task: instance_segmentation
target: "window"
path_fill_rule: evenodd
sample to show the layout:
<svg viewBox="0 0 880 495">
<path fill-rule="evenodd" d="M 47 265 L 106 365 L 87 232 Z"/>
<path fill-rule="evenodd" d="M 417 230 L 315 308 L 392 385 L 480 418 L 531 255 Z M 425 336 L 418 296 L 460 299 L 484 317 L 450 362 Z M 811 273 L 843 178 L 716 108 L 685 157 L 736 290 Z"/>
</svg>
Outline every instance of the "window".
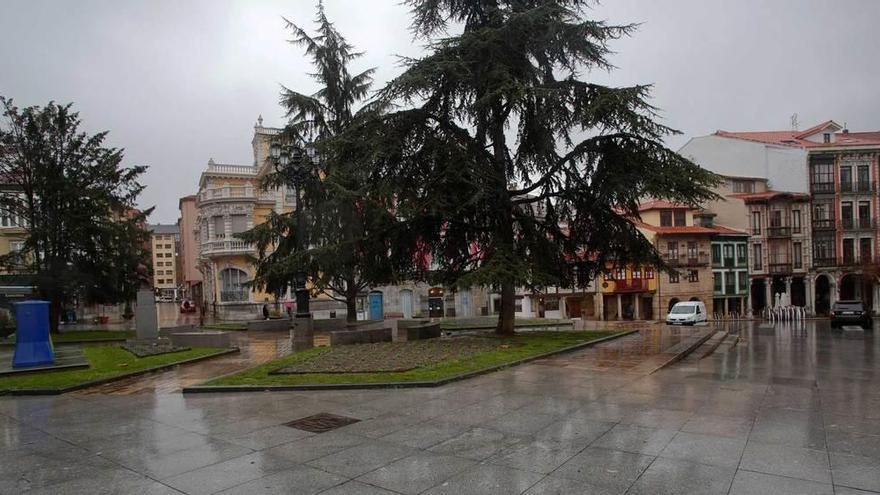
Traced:
<svg viewBox="0 0 880 495">
<path fill-rule="evenodd" d="M 746 292 L 748 287 L 748 272 L 744 271 L 737 272 L 738 276 L 738 292 Z"/>
<path fill-rule="evenodd" d="M 619 268 L 615 270 L 615 279 L 618 280 L 625 281 L 627 277 L 626 276 L 626 269 L 624 268 Z"/>
<path fill-rule="evenodd" d="M 818 264 L 826 265 L 834 262 L 835 255 L 835 246 L 834 237 L 822 236 L 824 237 L 817 237 L 814 242 L 814 261 Z"/>
<path fill-rule="evenodd" d="M 244 232 L 248 230 L 248 215 L 231 215 L 231 223 L 232 233 L 236 234 Z"/>
<path fill-rule="evenodd" d="M 614 280 L 614 277 L 612 272 L 610 271 L 605 271 L 603 274 L 603 279 L 606 281 L 610 281 Z"/>
<path fill-rule="evenodd" d="M 665 209 L 660 211 L 660 225 L 664 227 L 673 226 L 672 210 Z"/>
<path fill-rule="evenodd" d="M 858 205 L 859 227 L 863 229 L 867 229 L 871 228 L 870 209 L 870 203 L 867 201 L 861 201 Z"/>
<path fill-rule="evenodd" d="M 644 270 L 644 278 L 647 279 L 653 279 L 654 277 L 654 271 L 653 267 L 645 267 Z"/>
<path fill-rule="evenodd" d="M 172 249 L 173 245 L 171 244 L 165 244 L 165 248 L 168 249 Z"/>
<path fill-rule="evenodd" d="M 669 283 L 671 284 L 675 284 L 679 283 L 679 274 L 677 271 L 673 271 L 669 273 Z"/>
<path fill-rule="evenodd" d="M 543 305 L 545 311 L 555 311 L 559 310 L 559 300 L 557 299 L 549 299 L 545 300 Z"/>
<path fill-rule="evenodd" d="M 853 238 L 843 239 L 842 246 L 843 263 L 853 263 L 855 258 L 855 244 Z"/>
<path fill-rule="evenodd" d="M 641 267 L 632 267 L 631 274 L 631 278 L 634 280 L 643 278 L 641 276 Z"/>
<path fill-rule="evenodd" d="M 688 271 L 688 281 L 692 283 L 697 282 L 699 281 L 698 272 L 698 270 L 692 269 Z"/>
<path fill-rule="evenodd" d="M 712 244 L 712 263 L 716 265 L 721 264 L 722 260 L 721 255 L 721 244 Z"/>
<path fill-rule="evenodd" d="M 831 142 L 831 134 L 829 133 L 823 133 L 823 143 L 827 143 L 826 144 Z"/>
<path fill-rule="evenodd" d="M 851 191 L 853 182 L 852 177 L 852 168 L 847 166 L 848 167 L 840 167 L 840 179 L 841 191 Z"/>
<path fill-rule="evenodd" d="M 19 252 L 23 250 L 24 248 L 24 241 L 10 241 L 9 244 L 9 248 L 10 252 Z"/>
<path fill-rule="evenodd" d="M 248 291 L 244 284 L 247 280 L 247 273 L 240 269 L 234 268 L 226 268 L 220 271 L 221 287 L 221 301 L 226 302 L 242 302 L 248 300 Z"/>
<path fill-rule="evenodd" d="M 798 269 L 803 268 L 802 251 L 802 242 L 793 242 L 793 268 Z"/>
<path fill-rule="evenodd" d="M 801 210 L 792 210 L 792 229 L 793 233 L 800 233 L 802 228 L 801 223 Z"/>
<path fill-rule="evenodd" d="M 669 259 L 678 260 L 678 242 L 667 242 L 667 255 Z"/>
<path fill-rule="evenodd" d="M 754 269 L 759 271 L 762 270 L 762 244 L 753 244 L 753 263 Z"/>
<path fill-rule="evenodd" d="M 731 244 L 724 244 L 724 266 L 734 266 L 734 246 Z"/>
<path fill-rule="evenodd" d="M 674 212 L 674 226 L 686 226 L 686 211 L 683 209 L 675 209 Z"/>
<path fill-rule="evenodd" d="M 831 184 L 833 185 L 833 161 L 826 161 L 824 162 L 815 162 L 811 164 L 811 179 L 814 192 L 833 192 L 833 187 L 827 187 L 826 185 Z"/>
<path fill-rule="evenodd" d="M 744 180 L 732 180 L 732 189 L 734 193 L 753 193 L 755 190 L 755 185 L 754 181 Z"/>
<path fill-rule="evenodd" d="M 861 238 L 859 241 L 859 253 L 860 259 L 862 263 L 870 263 L 872 255 L 872 238 Z"/>
<path fill-rule="evenodd" d="M 868 191 L 870 183 L 869 173 L 869 169 L 868 165 L 859 165 L 857 168 L 857 177 L 858 191 Z"/>
<path fill-rule="evenodd" d="M 759 235 L 761 232 L 761 218 L 760 211 L 754 210 L 756 211 L 752 211 L 751 223 L 752 231 L 752 235 Z"/>
<path fill-rule="evenodd" d="M 689 241 L 687 247 L 687 255 L 690 260 L 696 260 L 698 256 L 698 243 L 695 241 Z"/>
<path fill-rule="evenodd" d="M 737 265 L 745 265 L 747 262 L 747 244 L 743 243 L 739 243 L 741 244 L 737 244 Z"/>
<path fill-rule="evenodd" d="M 769 227 L 783 227 L 782 214 L 782 210 L 770 210 Z"/>
<path fill-rule="evenodd" d="M 714 293 L 723 293 L 723 272 L 713 272 L 713 277 Z"/>
<path fill-rule="evenodd" d="M 223 216 L 213 216 L 214 232 L 214 239 L 221 239 L 225 238 L 225 220 Z"/>
</svg>

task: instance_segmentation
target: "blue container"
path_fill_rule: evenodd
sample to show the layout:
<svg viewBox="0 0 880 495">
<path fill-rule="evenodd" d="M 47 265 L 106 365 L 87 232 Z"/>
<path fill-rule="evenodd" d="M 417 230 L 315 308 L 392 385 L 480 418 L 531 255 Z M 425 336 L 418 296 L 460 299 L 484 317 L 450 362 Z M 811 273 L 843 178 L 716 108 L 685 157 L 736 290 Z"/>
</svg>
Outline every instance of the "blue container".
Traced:
<svg viewBox="0 0 880 495">
<path fill-rule="evenodd" d="M 54 354 L 49 336 L 49 301 L 32 300 L 14 304 L 16 319 L 16 343 L 13 361 L 13 368 L 26 367 L 54 363 Z"/>
</svg>

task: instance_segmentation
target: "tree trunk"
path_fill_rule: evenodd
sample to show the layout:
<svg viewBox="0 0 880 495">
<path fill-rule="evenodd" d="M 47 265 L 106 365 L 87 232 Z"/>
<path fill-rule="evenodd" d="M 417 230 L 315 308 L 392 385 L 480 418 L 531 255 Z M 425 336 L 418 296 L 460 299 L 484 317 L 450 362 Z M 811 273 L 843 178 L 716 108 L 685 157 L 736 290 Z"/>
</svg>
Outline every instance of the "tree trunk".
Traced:
<svg viewBox="0 0 880 495">
<path fill-rule="evenodd" d="M 60 299 L 53 298 L 50 300 L 49 313 L 49 323 L 50 333 L 55 334 L 59 334 L 59 327 L 61 312 L 61 307 L 62 305 Z"/>
<path fill-rule="evenodd" d="M 357 320 L 357 310 L 356 308 L 357 296 L 356 294 L 353 296 L 346 296 L 346 307 L 347 311 L 346 318 L 347 326 L 351 326 L 355 324 Z"/>
<path fill-rule="evenodd" d="M 503 283 L 501 287 L 501 308 L 497 327 L 496 328 L 496 334 L 501 335 L 515 335 L 515 330 L 514 324 L 515 318 L 515 288 L 513 284 L 509 283 Z"/>
</svg>

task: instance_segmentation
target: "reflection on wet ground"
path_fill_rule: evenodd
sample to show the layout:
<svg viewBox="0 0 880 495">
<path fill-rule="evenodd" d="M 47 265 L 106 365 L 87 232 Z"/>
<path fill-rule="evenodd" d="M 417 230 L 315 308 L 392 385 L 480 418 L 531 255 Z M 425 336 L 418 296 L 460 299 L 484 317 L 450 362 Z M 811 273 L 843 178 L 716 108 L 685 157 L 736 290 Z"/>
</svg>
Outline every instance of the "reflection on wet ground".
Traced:
<svg viewBox="0 0 880 495">
<path fill-rule="evenodd" d="M 5 493 L 306 493 L 338 494 L 351 493 L 503 493 L 532 495 L 553 493 L 682 494 L 880 494 L 880 386 L 880 341 L 873 332 L 833 332 L 825 321 L 809 321 L 799 325 L 732 323 L 720 326 L 742 337 L 738 343 L 720 347 L 706 358 L 641 375 L 631 364 L 640 355 L 647 360 L 685 343 L 693 329 L 638 333 L 603 349 L 589 349 L 431 389 L 329 391 L 185 395 L 177 393 L 100 394 L 0 399 L 0 492 Z M 283 426 L 290 421 L 323 412 L 361 420 L 328 433 L 316 434 Z M 267 359 L 279 351 L 270 345 L 247 355 Z M 589 354 L 597 363 L 616 362 L 621 366 L 590 364 Z"/>
</svg>

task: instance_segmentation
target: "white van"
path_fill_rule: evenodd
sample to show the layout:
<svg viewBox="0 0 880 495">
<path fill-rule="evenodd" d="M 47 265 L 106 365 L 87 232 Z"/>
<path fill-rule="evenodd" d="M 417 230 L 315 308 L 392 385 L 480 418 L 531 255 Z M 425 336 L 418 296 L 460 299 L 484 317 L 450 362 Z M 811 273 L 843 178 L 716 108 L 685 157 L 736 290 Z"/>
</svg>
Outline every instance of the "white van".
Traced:
<svg viewBox="0 0 880 495">
<path fill-rule="evenodd" d="M 679 302 L 674 305 L 666 317 L 666 323 L 670 325 L 693 325 L 707 321 L 707 311 L 704 303 L 699 301 L 688 301 L 686 302 Z"/>
</svg>

